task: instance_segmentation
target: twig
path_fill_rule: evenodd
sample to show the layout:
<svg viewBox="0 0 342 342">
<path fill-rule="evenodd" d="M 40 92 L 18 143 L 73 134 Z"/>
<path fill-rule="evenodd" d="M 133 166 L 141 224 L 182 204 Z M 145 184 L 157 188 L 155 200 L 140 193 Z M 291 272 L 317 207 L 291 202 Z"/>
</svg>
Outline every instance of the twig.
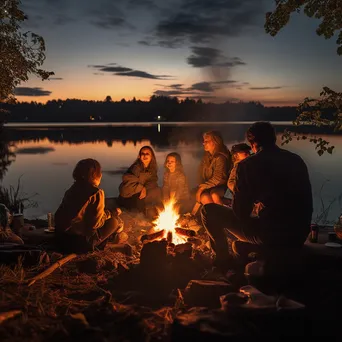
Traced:
<svg viewBox="0 0 342 342">
<path fill-rule="evenodd" d="M 22 311 L 20 310 L 13 310 L 9 311 L 0 313 L 0 324 L 2 324 L 5 320 L 16 317 L 17 315 L 22 314 Z"/>
<path fill-rule="evenodd" d="M 37 275 L 32 278 L 28 285 L 29 287 L 35 283 L 36 281 L 44 278 L 49 275 L 55 270 L 63 265 L 76 257 L 77 257 L 77 255 L 73 253 L 63 258 L 56 262 L 47 269 L 41 273 Z"/>
</svg>

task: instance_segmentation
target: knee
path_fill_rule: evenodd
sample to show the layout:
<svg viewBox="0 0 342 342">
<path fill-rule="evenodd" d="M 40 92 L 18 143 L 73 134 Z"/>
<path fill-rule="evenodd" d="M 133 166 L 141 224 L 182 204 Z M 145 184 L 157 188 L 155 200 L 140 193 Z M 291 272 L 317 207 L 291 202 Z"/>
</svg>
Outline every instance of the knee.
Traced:
<svg viewBox="0 0 342 342">
<path fill-rule="evenodd" d="M 214 203 L 221 203 L 222 201 L 221 197 L 216 193 L 212 193 L 211 196 Z"/>
<path fill-rule="evenodd" d="M 203 205 L 201 209 L 201 217 L 205 219 L 209 216 L 209 217 L 212 216 L 213 211 L 216 206 L 217 205 L 213 203 L 210 203 Z"/>
<path fill-rule="evenodd" d="M 202 193 L 200 200 L 203 205 L 208 204 L 206 203 L 211 203 L 212 201 L 210 194 L 206 193 Z"/>
</svg>

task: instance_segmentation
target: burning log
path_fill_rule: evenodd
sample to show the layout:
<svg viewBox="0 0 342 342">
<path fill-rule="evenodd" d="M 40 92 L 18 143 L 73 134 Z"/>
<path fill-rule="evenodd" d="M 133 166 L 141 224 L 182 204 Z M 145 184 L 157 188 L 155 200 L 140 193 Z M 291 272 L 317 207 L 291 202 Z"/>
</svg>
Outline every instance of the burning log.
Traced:
<svg viewBox="0 0 342 342">
<path fill-rule="evenodd" d="M 175 230 L 176 233 L 182 236 L 189 237 L 194 237 L 196 234 L 196 232 L 192 230 L 178 227 L 176 227 Z"/>
<path fill-rule="evenodd" d="M 189 237 L 187 240 L 187 242 L 191 243 L 194 246 L 200 246 L 204 243 L 203 242 L 201 239 L 194 237 Z"/>
<path fill-rule="evenodd" d="M 141 242 L 143 243 L 147 242 L 151 242 L 155 240 L 162 239 L 165 233 L 165 231 L 164 229 L 157 232 L 150 234 L 146 234 L 141 237 Z"/>
<path fill-rule="evenodd" d="M 167 240 L 168 244 L 171 244 L 172 243 L 173 235 L 172 237 L 172 233 L 170 230 L 167 234 Z"/>
</svg>

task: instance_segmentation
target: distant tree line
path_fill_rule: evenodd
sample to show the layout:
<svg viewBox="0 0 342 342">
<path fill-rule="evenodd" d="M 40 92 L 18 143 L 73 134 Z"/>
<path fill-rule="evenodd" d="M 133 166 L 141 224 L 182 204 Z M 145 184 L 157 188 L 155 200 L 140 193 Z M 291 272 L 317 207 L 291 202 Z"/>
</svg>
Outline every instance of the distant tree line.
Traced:
<svg viewBox="0 0 342 342">
<path fill-rule="evenodd" d="M 15 104 L 1 104 L 3 109 L 7 110 L 11 113 L 6 117 L 6 122 L 89 122 L 93 121 L 114 122 L 138 122 L 161 121 L 252 121 L 260 120 L 279 121 L 292 121 L 296 119 L 297 113 L 295 107 L 266 107 L 258 102 L 226 102 L 221 104 L 209 103 L 204 103 L 201 99 L 197 100 L 187 98 L 182 100 L 175 97 L 158 96 L 152 95 L 148 102 L 134 99 L 130 100 L 112 101 L 111 97 L 107 96 L 104 101 L 92 101 L 75 99 L 59 100 L 53 100 L 49 101 L 45 104 L 34 102 L 19 102 Z"/>
</svg>

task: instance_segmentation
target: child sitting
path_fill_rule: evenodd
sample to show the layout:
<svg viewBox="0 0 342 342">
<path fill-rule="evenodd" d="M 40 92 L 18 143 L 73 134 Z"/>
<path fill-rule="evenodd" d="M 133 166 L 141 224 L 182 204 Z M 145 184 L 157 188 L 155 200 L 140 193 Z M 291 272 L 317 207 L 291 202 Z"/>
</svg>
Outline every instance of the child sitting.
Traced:
<svg viewBox="0 0 342 342">
<path fill-rule="evenodd" d="M 182 164 L 181 157 L 178 153 L 172 152 L 167 155 L 164 165 L 165 169 L 164 174 L 162 190 L 164 203 L 171 199 L 171 198 L 175 199 L 176 203 L 182 206 L 186 205 L 190 197 L 189 194 L 188 182 L 184 173 Z"/>
<path fill-rule="evenodd" d="M 65 193 L 64 197 L 60 205 L 55 214 L 55 230 L 57 241 L 60 246 L 66 252 L 84 253 L 89 251 L 93 251 L 96 247 L 100 249 L 104 247 L 108 238 L 118 230 L 119 226 L 119 221 L 118 216 L 120 212 L 119 208 L 111 211 L 105 208 L 105 195 L 103 190 L 99 188 L 102 177 L 101 167 L 98 161 L 91 159 L 84 159 L 78 162 L 73 172 L 74 183 Z"/>
<path fill-rule="evenodd" d="M 234 194 L 234 190 L 236 181 L 236 172 L 238 164 L 241 160 L 243 160 L 249 156 L 250 156 L 251 151 L 251 147 L 245 143 L 238 143 L 240 144 L 233 145 L 231 150 L 232 156 L 233 167 L 230 173 L 227 185 L 232 194 Z"/>
</svg>

